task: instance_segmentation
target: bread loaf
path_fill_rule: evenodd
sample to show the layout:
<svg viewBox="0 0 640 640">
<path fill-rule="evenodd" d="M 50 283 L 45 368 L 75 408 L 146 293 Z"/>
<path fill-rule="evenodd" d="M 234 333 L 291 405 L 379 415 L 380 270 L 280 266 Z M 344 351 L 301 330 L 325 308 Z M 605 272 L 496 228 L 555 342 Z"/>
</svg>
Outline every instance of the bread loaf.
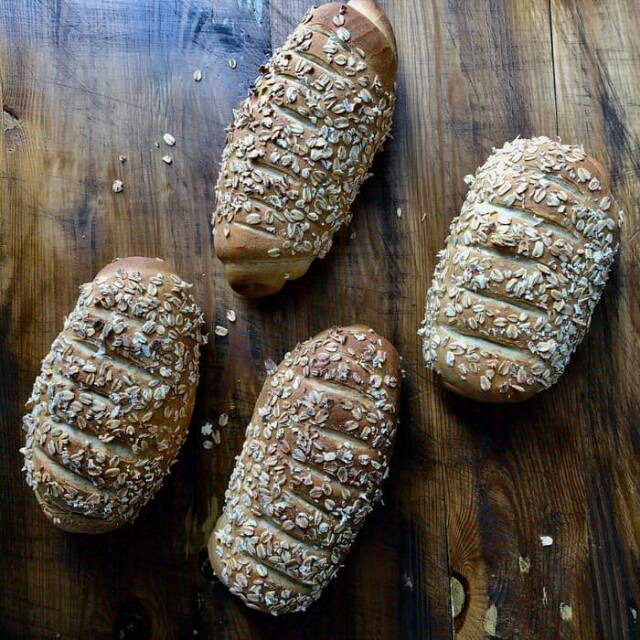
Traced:
<svg viewBox="0 0 640 640">
<path fill-rule="evenodd" d="M 398 354 L 391 344 L 366 327 L 356 326 L 329 330 L 296 347 L 265 382 L 226 493 L 226 504 L 209 540 L 209 556 L 217 577 L 249 606 L 274 615 L 304 610 L 316 599 L 340 567 L 367 515 L 381 496 L 381 482 L 386 475 L 395 435 L 400 381 Z"/>
<path fill-rule="evenodd" d="M 495 402 L 524 400 L 555 383 L 563 372 L 571 356 L 588 330 L 592 314 L 602 292 L 619 245 L 619 225 L 623 218 L 612 197 L 602 167 L 581 148 L 541 137 L 530 139 L 517 139 L 494 152 L 476 174 L 468 177 L 469 191 L 459 216 L 453 221 L 444 251 L 440 253 L 431 288 L 427 294 L 426 313 L 422 328 L 425 363 L 441 375 L 446 386 L 458 393 L 479 400 Z"/>
<path fill-rule="evenodd" d="M 27 483 L 35 492 L 42 509 L 54 524 L 67 531 L 97 533 L 111 530 L 132 521 L 162 483 L 185 438 L 192 413 L 197 383 L 203 317 L 189 290 L 191 286 L 178 277 L 160 260 L 136 257 L 119 260 L 105 267 L 92 282 L 83 285 L 76 305 L 44 360 L 27 406 L 30 412 L 22 419 L 27 441 L 23 451 Z"/>
<path fill-rule="evenodd" d="M 348 4 L 332 3 L 311 9 L 297 29 L 264 67 L 247 100 L 238 109 L 224 149 L 217 189 L 217 207 L 214 216 L 216 254 L 225 265 L 227 279 L 237 292 L 254 298 L 280 291 L 287 280 L 302 277 L 316 257 L 324 257 L 330 249 L 335 232 L 351 220 L 350 207 L 368 173 L 374 157 L 390 131 L 395 102 L 396 48 L 391 25 L 373 0 L 353 0 Z"/>
</svg>

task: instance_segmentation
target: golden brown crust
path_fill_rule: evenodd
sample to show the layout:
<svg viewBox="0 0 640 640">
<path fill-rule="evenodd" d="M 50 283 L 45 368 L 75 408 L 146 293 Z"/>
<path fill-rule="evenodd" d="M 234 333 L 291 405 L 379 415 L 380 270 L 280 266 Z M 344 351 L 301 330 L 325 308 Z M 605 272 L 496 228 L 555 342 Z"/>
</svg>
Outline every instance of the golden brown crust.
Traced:
<svg viewBox="0 0 640 640">
<path fill-rule="evenodd" d="M 334 232 L 351 220 L 350 208 L 377 152 L 390 130 L 395 101 L 396 53 L 390 26 L 383 13 L 368 1 L 360 7 L 375 23 L 349 5 L 333 3 L 311 10 L 280 50 L 267 63 L 250 96 L 236 112 L 223 155 L 217 189 L 217 206 L 214 218 L 216 254 L 225 265 L 227 277 L 234 290 L 254 298 L 281 290 L 287 280 L 302 277 L 316 257 L 324 257 L 331 247 Z"/>
<path fill-rule="evenodd" d="M 23 450 L 27 483 L 33 488 L 45 514 L 59 527 L 74 532 L 97 533 L 115 529 L 134 519 L 142 506 L 152 497 L 175 459 L 186 434 L 194 404 L 203 320 L 200 310 L 189 292 L 190 286 L 173 273 L 163 261 L 137 257 L 118 260 L 102 269 L 93 281 L 82 286 L 79 300 L 43 362 L 28 405 L 30 412 L 22 419 L 27 441 Z"/>
<path fill-rule="evenodd" d="M 364 326 L 331 329 L 296 347 L 265 382 L 227 490 L 225 508 L 209 540 L 209 554 L 216 576 L 249 606 L 274 615 L 304 610 L 316 599 L 341 566 L 366 516 L 381 496 L 381 484 L 387 472 L 396 430 L 400 375 L 398 354 L 391 344 Z"/>
<path fill-rule="evenodd" d="M 441 375 L 446 387 L 460 394 L 482 401 L 507 402 L 524 400 L 555 383 L 587 331 L 593 311 L 601 295 L 618 248 L 621 214 L 613 201 L 601 166 L 581 149 L 542 137 L 529 140 L 519 138 L 494 152 L 474 176 L 468 176 L 469 192 L 459 216 L 453 221 L 445 249 L 441 254 L 427 299 L 425 318 L 420 332 L 424 337 L 424 353 L 426 364 Z"/>
<path fill-rule="evenodd" d="M 349 8 L 354 9 L 370 22 L 375 28 L 383 34 L 392 51 L 395 63 L 397 64 L 397 46 L 393 29 L 387 16 L 377 3 L 373 0 L 350 0 L 348 4 Z"/>
</svg>

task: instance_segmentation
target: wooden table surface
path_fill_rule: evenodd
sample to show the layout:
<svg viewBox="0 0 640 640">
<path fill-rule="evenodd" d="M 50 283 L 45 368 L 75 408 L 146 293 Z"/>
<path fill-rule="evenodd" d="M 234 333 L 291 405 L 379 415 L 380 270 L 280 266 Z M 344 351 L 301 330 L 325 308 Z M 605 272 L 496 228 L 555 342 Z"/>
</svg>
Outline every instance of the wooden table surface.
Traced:
<svg viewBox="0 0 640 640">
<path fill-rule="evenodd" d="M 353 227 L 341 234 L 331 255 L 275 297 L 250 303 L 232 294 L 213 255 L 209 221 L 225 127 L 265 58 L 283 40 L 307 8 L 310 0 L 0 0 L 0 94 L 4 111 L 0 165 L 0 638 L 296 639 L 452 638 L 481 638 L 613 640 L 640 638 L 640 391 L 636 388 L 640 362 L 639 218 L 640 176 L 640 25 L 638 0 L 389 0 L 383 2 L 397 33 L 400 54 L 399 101 L 393 135 L 356 203 Z M 423 367 L 417 330 L 437 253 L 465 195 L 464 175 L 473 172 L 495 146 L 515 137 L 542 134 L 581 143 L 607 167 L 627 217 L 621 255 L 587 338 L 556 388 L 520 406 L 488 406 L 452 396 Z M 264 364 L 331 324 L 366 322 L 393 341 L 403 355 L 406 372 L 399 435 L 383 506 L 375 510 L 340 575 L 310 612 L 274 620 L 251 611 L 210 579 L 202 549 L 221 507 L 225 487 L 265 374 Z M 199 397 L 190 435 L 169 480 L 133 526 L 98 537 L 65 534 L 46 522 L 20 472 L 21 416 L 40 362 L 75 301 L 78 286 L 117 255 L 163 256 L 192 282 L 210 325 L 228 325 L 228 337 L 213 337 L 203 359 Z M 231 417 L 218 446 L 205 450 L 199 426 L 226 411 Z M 178 140 L 172 150 L 161 141 L 166 131 Z M 113 179 L 123 180 L 124 192 L 112 193 Z M 463 588 L 455 590 L 453 619 L 450 579 Z M 238 312 L 235 324 L 225 319 L 228 308 Z M 543 547 L 539 536 L 551 536 L 554 544 Z"/>
</svg>

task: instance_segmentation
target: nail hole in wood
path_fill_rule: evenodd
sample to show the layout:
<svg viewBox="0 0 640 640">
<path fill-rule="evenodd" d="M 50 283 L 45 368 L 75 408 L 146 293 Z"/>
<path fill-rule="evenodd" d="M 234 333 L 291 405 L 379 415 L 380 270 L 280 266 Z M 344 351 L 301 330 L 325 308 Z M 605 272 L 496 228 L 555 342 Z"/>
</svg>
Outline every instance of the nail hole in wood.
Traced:
<svg viewBox="0 0 640 640">
<path fill-rule="evenodd" d="M 457 618 L 462 614 L 466 607 L 466 599 L 467 601 L 466 590 L 464 584 L 462 584 L 467 582 L 458 574 L 453 574 L 450 579 L 451 601 L 451 605 L 452 615 L 454 619 Z"/>
</svg>

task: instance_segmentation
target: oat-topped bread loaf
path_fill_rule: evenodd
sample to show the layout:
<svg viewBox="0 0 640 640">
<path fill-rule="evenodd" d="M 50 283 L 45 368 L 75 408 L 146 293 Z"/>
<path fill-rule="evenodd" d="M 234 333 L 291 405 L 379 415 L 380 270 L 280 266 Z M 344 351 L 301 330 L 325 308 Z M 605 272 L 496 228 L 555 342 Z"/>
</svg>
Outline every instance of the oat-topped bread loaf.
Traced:
<svg viewBox="0 0 640 640">
<path fill-rule="evenodd" d="M 353 0 L 348 4 L 332 3 L 311 9 L 297 29 L 264 67 L 249 97 L 236 112 L 223 155 L 217 190 L 217 207 L 214 217 L 216 254 L 226 266 L 226 275 L 233 289 L 252 298 L 280 291 L 287 280 L 302 277 L 316 257 L 324 257 L 330 249 L 335 232 L 351 220 L 350 207 L 368 173 L 374 157 L 390 131 L 395 103 L 396 46 L 389 20 L 372 0 Z"/>
<path fill-rule="evenodd" d="M 23 450 L 27 483 L 32 487 L 46 515 L 60 528 L 73 532 L 96 533 L 113 530 L 132 520 L 160 486 L 184 440 L 192 414 L 197 383 L 200 348 L 205 339 L 201 332 L 203 317 L 190 292 L 191 286 L 178 277 L 161 260 L 135 257 L 115 261 L 100 271 L 93 281 L 82 286 L 77 303 L 45 359 L 27 405 L 30 411 L 22 420 L 27 442 Z"/>
<path fill-rule="evenodd" d="M 494 402 L 523 400 L 556 383 L 588 329 L 594 309 L 602 293 L 618 247 L 622 214 L 614 203 L 602 167 L 579 146 L 565 145 L 545 137 L 516 140 L 495 151 L 475 175 L 468 177 L 469 191 L 459 216 L 453 221 L 444 251 L 440 253 L 432 285 L 427 295 L 426 313 L 421 332 L 424 337 L 425 362 L 442 376 L 446 387 L 477 400 Z"/>
<path fill-rule="evenodd" d="M 316 599 L 341 566 L 363 522 L 381 496 L 381 483 L 386 475 L 396 431 L 400 378 L 398 354 L 391 344 L 366 327 L 356 326 L 329 330 L 296 347 L 265 382 L 226 493 L 226 505 L 209 540 L 209 556 L 217 576 L 250 607 L 275 615 L 304 610 Z"/>
</svg>

